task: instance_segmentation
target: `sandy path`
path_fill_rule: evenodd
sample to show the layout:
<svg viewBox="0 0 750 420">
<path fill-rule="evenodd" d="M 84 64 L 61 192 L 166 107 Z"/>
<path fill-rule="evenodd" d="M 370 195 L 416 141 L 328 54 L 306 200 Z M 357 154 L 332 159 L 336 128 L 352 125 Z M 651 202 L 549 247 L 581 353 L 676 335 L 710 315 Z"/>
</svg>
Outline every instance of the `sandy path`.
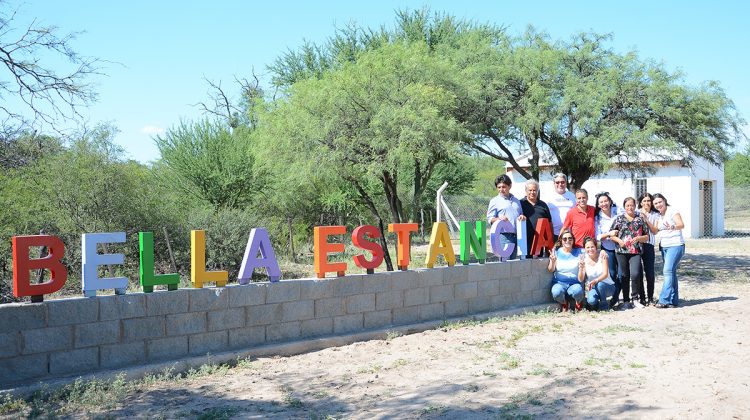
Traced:
<svg viewBox="0 0 750 420">
<path fill-rule="evenodd" d="M 617 312 L 543 313 L 454 328 L 447 328 L 379 341 L 364 342 L 295 356 L 257 359 L 248 366 L 233 368 L 228 373 L 158 384 L 141 393 L 129 396 L 122 406 L 107 413 L 119 417 L 144 417 L 275 418 L 510 418 L 520 416 L 551 417 L 740 418 L 750 418 L 750 291 L 749 262 L 743 257 L 724 257 L 716 255 L 687 255 L 682 267 L 680 289 L 684 304 L 678 309 L 643 308 Z M 661 280 L 657 277 L 657 293 Z"/>
</svg>

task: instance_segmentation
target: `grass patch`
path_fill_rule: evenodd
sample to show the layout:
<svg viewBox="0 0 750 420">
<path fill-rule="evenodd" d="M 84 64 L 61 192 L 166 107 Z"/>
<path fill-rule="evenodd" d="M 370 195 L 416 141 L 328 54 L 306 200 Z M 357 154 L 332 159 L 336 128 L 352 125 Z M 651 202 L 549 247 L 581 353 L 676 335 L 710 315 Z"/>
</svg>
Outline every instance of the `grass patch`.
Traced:
<svg viewBox="0 0 750 420">
<path fill-rule="evenodd" d="M 357 370 L 356 374 L 367 374 L 376 373 L 382 370 L 382 366 L 380 365 L 368 365 L 370 366 L 361 367 Z"/>
<path fill-rule="evenodd" d="M 551 372 L 546 366 L 539 364 L 535 364 L 529 372 L 527 372 L 528 374 L 536 376 L 543 376 L 547 377 L 551 376 Z"/>
<path fill-rule="evenodd" d="M 402 366 L 406 366 L 409 362 L 405 359 L 400 358 L 393 362 L 394 363 L 387 368 L 388 369 L 394 369 Z"/>
<path fill-rule="evenodd" d="M 434 405 L 430 404 L 421 410 L 421 414 L 423 415 L 436 414 L 441 412 L 445 410 L 446 407 L 442 405 Z"/>
<path fill-rule="evenodd" d="M 403 333 L 398 331 L 390 330 L 386 332 L 386 341 L 390 341 L 396 338 L 403 336 Z"/>
<path fill-rule="evenodd" d="M 238 413 L 240 412 L 240 409 L 236 407 L 216 407 L 214 408 L 209 408 L 202 412 L 192 411 L 192 414 L 196 415 L 196 420 L 228 420 L 234 417 Z"/>
<path fill-rule="evenodd" d="M 646 332 L 643 328 L 619 324 L 611 325 L 601 329 L 600 331 L 607 334 L 613 334 L 627 332 Z"/>
<path fill-rule="evenodd" d="M 646 368 L 646 366 L 645 364 L 637 363 L 634 362 L 629 364 L 629 367 L 634 368 Z"/>
<path fill-rule="evenodd" d="M 520 360 L 512 356 L 508 352 L 504 352 L 499 355 L 499 360 L 502 364 L 501 369 L 508 370 L 518 368 L 520 364 Z"/>
</svg>

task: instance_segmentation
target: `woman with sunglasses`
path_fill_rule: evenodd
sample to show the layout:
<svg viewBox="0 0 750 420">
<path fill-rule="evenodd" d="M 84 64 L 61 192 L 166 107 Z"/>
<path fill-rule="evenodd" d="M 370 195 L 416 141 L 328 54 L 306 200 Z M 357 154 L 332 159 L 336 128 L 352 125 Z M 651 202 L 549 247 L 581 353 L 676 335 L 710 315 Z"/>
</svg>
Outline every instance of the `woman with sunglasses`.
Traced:
<svg viewBox="0 0 750 420">
<path fill-rule="evenodd" d="M 634 197 L 627 197 L 622 204 L 626 212 L 618 216 L 612 225 L 609 238 L 618 245 L 616 249 L 616 256 L 618 263 L 618 269 L 621 282 L 623 298 L 622 309 L 631 309 L 635 306 L 631 302 L 630 290 L 632 284 L 633 300 L 639 301 L 643 295 L 642 286 L 638 288 L 638 281 L 641 275 L 641 244 L 648 241 L 649 237 L 647 224 L 635 210 L 636 204 Z"/>
<path fill-rule="evenodd" d="M 575 237 L 570 229 L 563 229 L 560 233 L 558 240 L 550 257 L 548 265 L 548 271 L 554 273 L 552 283 L 551 292 L 553 297 L 561 306 L 561 311 L 567 311 L 569 307 L 568 298 L 572 298 L 575 302 L 575 308 L 580 311 L 582 308 L 582 302 L 584 298 L 584 290 L 582 284 L 579 280 L 579 270 L 583 269 L 582 252 L 580 248 L 574 248 Z"/>
<path fill-rule="evenodd" d="M 609 262 L 608 253 L 604 250 L 598 251 L 596 240 L 591 237 L 586 237 L 583 242 L 584 244 L 584 250 L 583 269 L 579 271 L 578 275 L 581 282 L 587 280 L 585 288 L 589 291 L 587 297 L 587 302 L 590 308 L 595 308 L 599 310 L 608 310 L 610 306 L 608 300 L 615 292 L 615 285 L 613 281 L 610 277 L 608 268 Z"/>
</svg>

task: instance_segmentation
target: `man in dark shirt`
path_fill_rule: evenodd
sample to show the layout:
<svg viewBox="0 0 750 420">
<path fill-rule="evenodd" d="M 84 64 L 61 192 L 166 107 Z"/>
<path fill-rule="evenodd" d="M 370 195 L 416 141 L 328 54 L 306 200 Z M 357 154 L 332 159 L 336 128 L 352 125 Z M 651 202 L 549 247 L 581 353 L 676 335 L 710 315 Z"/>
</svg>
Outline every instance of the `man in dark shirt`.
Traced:
<svg viewBox="0 0 750 420">
<path fill-rule="evenodd" d="M 526 197 L 520 200 L 523 215 L 526 217 L 527 235 L 528 237 L 526 255 L 530 257 L 537 221 L 544 218 L 550 220 L 550 226 L 552 226 L 552 222 L 550 210 L 547 204 L 543 201 L 539 199 L 539 183 L 533 179 L 528 179 L 525 184 Z"/>
</svg>

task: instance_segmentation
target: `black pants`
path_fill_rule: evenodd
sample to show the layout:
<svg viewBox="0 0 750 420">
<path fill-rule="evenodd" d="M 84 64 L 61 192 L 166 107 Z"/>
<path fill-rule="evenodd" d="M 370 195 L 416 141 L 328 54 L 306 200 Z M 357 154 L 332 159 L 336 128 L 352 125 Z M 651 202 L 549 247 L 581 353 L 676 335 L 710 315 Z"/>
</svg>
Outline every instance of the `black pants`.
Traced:
<svg viewBox="0 0 750 420">
<path fill-rule="evenodd" d="M 639 285 L 639 281 L 641 274 L 641 254 L 623 254 L 617 253 L 616 256 L 618 263 L 619 276 L 622 283 L 623 302 L 630 302 L 631 299 L 630 294 L 631 285 L 632 283 L 633 299 L 639 299 L 643 296 L 642 283 Z"/>
<path fill-rule="evenodd" d="M 641 255 L 643 267 L 643 274 L 641 278 L 645 277 L 646 283 L 646 288 L 647 292 L 646 295 L 641 294 L 641 301 L 647 300 L 653 303 L 654 299 L 655 277 L 655 253 L 654 246 L 648 243 L 642 243 L 642 253 Z M 641 283 L 641 288 L 643 287 Z"/>
</svg>

